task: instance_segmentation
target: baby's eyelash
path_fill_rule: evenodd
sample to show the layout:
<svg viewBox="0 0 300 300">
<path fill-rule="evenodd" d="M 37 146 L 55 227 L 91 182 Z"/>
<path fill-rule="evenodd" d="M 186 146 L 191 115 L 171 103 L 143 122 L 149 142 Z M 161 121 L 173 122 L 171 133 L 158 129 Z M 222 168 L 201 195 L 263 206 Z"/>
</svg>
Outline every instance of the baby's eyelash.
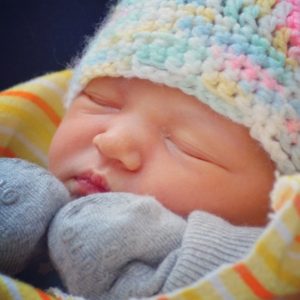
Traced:
<svg viewBox="0 0 300 300">
<path fill-rule="evenodd" d="M 96 97 L 93 95 L 91 95 L 88 93 L 83 92 L 83 94 L 87 99 L 87 100 L 96 105 L 100 108 L 104 109 L 106 113 L 107 112 L 112 113 L 117 112 L 121 109 L 112 101 L 111 100 L 100 97 Z"/>
<path fill-rule="evenodd" d="M 176 137 L 172 136 L 168 136 L 167 138 L 166 136 L 167 143 L 169 143 L 168 147 L 172 148 L 174 147 L 183 154 L 195 159 L 202 161 L 207 161 L 205 162 L 213 163 L 213 160 L 210 159 L 208 154 L 205 153 L 200 149 L 192 144 L 186 141 L 182 140 L 178 140 Z"/>
<path fill-rule="evenodd" d="M 193 157 L 197 159 L 203 159 L 198 155 L 194 155 L 196 154 L 192 153 L 193 152 L 182 145 L 182 142 L 179 142 L 173 138 L 169 136 L 168 136 L 166 137 L 165 138 L 166 144 L 168 148 L 172 150 L 175 149 L 180 152 L 185 154 L 186 155 Z"/>
<path fill-rule="evenodd" d="M 91 101 L 95 102 L 97 104 L 104 106 L 109 106 L 108 103 L 108 101 L 103 99 L 104 98 L 96 97 L 95 96 L 85 93 L 83 94 Z"/>
<path fill-rule="evenodd" d="M 181 150 L 183 152 L 191 157 L 195 157 L 194 158 L 206 161 L 209 161 L 206 156 L 206 155 L 201 152 L 200 149 L 197 148 L 191 144 L 184 141 L 175 141 L 175 142 Z"/>
</svg>

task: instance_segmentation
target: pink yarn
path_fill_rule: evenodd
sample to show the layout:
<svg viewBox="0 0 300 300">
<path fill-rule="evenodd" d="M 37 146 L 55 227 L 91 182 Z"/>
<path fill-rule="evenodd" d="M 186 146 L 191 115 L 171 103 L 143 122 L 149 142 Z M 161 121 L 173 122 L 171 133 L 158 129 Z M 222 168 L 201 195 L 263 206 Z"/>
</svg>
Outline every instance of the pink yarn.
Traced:
<svg viewBox="0 0 300 300">
<path fill-rule="evenodd" d="M 247 80 L 251 81 L 255 81 L 261 78 L 261 83 L 268 89 L 273 90 L 279 92 L 283 92 L 284 88 L 284 87 L 275 80 L 266 70 L 262 70 L 261 67 L 257 66 L 258 65 L 253 64 L 249 58 L 243 55 L 237 57 L 233 55 L 229 59 L 229 65 L 231 66 L 233 70 L 240 70 L 240 77 Z"/>
</svg>

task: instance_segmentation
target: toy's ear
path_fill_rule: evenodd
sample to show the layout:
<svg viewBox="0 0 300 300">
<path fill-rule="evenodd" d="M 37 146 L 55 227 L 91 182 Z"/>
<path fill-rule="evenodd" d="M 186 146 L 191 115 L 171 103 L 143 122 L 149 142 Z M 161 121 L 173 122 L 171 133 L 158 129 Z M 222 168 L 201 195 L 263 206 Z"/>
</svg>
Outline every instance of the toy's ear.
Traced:
<svg viewBox="0 0 300 300">
<path fill-rule="evenodd" d="M 18 157 L 38 164 L 45 167 L 47 166 L 47 155 L 49 146 L 53 135 L 59 124 L 64 113 L 63 99 L 68 86 L 69 80 L 72 74 L 71 70 L 64 70 L 64 71 L 48 74 L 15 86 L 0 93 L 0 157 Z"/>
</svg>

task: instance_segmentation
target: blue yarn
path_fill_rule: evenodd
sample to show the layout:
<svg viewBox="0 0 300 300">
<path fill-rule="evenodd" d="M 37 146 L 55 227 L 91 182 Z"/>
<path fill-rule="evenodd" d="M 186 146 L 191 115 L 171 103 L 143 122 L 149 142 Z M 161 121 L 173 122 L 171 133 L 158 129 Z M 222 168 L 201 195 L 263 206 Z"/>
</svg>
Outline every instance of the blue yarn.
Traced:
<svg viewBox="0 0 300 300">
<path fill-rule="evenodd" d="M 300 115 L 300 103 L 299 99 L 294 99 L 289 102 L 292 107 L 294 108 L 298 115 L 299 113 Z"/>
<path fill-rule="evenodd" d="M 228 2 L 227 0 L 226 7 L 225 5 L 223 12 L 224 10 L 224 15 L 234 18 L 236 20 L 237 20 L 239 16 L 239 12 L 243 4 L 243 0 L 229 0 Z"/>
<path fill-rule="evenodd" d="M 286 62 L 286 58 L 283 53 L 280 52 L 275 49 L 276 48 L 271 47 L 268 49 L 269 53 L 270 57 L 271 57 L 277 62 L 278 66 L 283 67 L 285 66 Z"/>
<path fill-rule="evenodd" d="M 251 40 L 250 38 L 251 44 L 252 44 L 259 47 L 266 49 L 266 50 L 270 48 L 268 47 L 271 47 L 271 45 L 269 41 L 265 38 L 263 38 L 257 35 L 258 34 L 255 34 L 251 35 Z"/>
<path fill-rule="evenodd" d="M 280 94 L 275 91 L 268 89 L 265 87 L 260 83 L 257 87 L 256 95 L 258 98 L 260 103 L 262 102 L 268 104 L 272 106 L 272 109 L 274 109 L 274 111 L 278 111 L 278 112 L 282 110 L 282 107 L 284 103 L 284 98 Z"/>
<path fill-rule="evenodd" d="M 269 104 L 273 104 L 275 105 L 274 101 L 275 93 L 272 91 L 265 88 L 260 84 L 258 89 L 256 93 L 256 94 L 260 100 L 259 101 L 259 102 L 263 102 Z"/>
<path fill-rule="evenodd" d="M 148 46 L 145 45 L 141 47 L 136 51 L 136 54 L 139 60 L 143 61 L 144 60 L 149 58 L 149 51 Z"/>
<path fill-rule="evenodd" d="M 193 26 L 193 18 L 189 16 L 187 17 L 183 17 L 178 20 L 176 24 L 178 28 L 182 29 L 180 30 L 191 29 Z"/>
<path fill-rule="evenodd" d="M 235 30 L 235 32 L 244 36 L 248 38 L 252 36 L 254 33 L 254 29 L 250 26 L 247 24 L 246 25 L 238 27 L 237 26 L 237 30 Z"/>
<path fill-rule="evenodd" d="M 215 35 L 215 40 L 220 44 L 228 45 L 232 44 L 231 34 L 227 32 L 217 32 Z"/>
<path fill-rule="evenodd" d="M 104 62 L 108 59 L 106 51 L 102 50 L 101 52 L 97 53 L 90 57 L 87 57 L 85 61 L 85 63 L 89 65 L 93 65 L 103 62 Z"/>
<path fill-rule="evenodd" d="M 203 23 L 198 25 L 193 28 L 192 33 L 193 36 L 197 36 L 202 37 L 204 35 L 211 35 L 212 27 L 212 26 L 208 24 L 203 24 Z"/>
<path fill-rule="evenodd" d="M 253 56 L 263 55 L 267 55 L 266 51 L 267 50 L 262 47 L 259 47 L 251 44 L 247 46 L 249 47 L 248 48 L 247 53 L 250 54 L 255 55 Z"/>
<path fill-rule="evenodd" d="M 206 1 L 204 0 L 176 0 L 176 3 L 179 4 L 185 4 L 194 3 L 198 5 L 204 5 Z"/>
<path fill-rule="evenodd" d="M 241 44 L 247 44 L 248 47 L 248 41 L 246 37 L 242 35 L 238 34 L 234 33 L 236 34 L 232 34 L 231 36 L 231 40 L 234 45 L 236 43 Z"/>
<path fill-rule="evenodd" d="M 150 48 L 150 58 L 157 63 L 160 64 L 164 62 L 166 58 L 166 49 L 161 47 L 160 45 L 152 45 Z"/>
<path fill-rule="evenodd" d="M 240 80 L 239 83 L 241 87 L 243 90 L 244 91 L 248 94 L 252 94 L 256 87 L 256 82 L 251 82 L 244 80 Z"/>
<path fill-rule="evenodd" d="M 246 24 L 253 24 L 254 22 L 258 17 L 260 12 L 260 8 L 257 6 L 253 6 L 251 7 L 245 7 L 239 17 L 239 21 L 242 26 L 243 26 Z"/>
<path fill-rule="evenodd" d="M 247 53 L 248 48 L 248 44 L 244 43 L 245 44 L 240 44 L 236 43 L 238 44 L 232 44 L 230 47 L 236 55 L 239 55 Z"/>
</svg>

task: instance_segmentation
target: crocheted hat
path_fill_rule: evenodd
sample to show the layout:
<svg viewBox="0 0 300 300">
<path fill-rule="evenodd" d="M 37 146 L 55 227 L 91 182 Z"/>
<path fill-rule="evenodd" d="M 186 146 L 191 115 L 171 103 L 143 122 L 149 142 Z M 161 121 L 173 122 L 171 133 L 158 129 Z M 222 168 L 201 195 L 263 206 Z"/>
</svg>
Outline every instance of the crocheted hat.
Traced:
<svg viewBox="0 0 300 300">
<path fill-rule="evenodd" d="M 67 98 L 68 105 L 77 93 L 92 79 L 99 76 L 122 76 L 127 78 L 136 77 L 178 88 L 187 94 L 194 96 L 219 113 L 249 128 L 251 136 L 258 140 L 276 164 L 280 174 L 289 174 L 300 170 L 300 0 L 294 0 L 158 0 L 122 0 L 116 5 L 87 47 L 82 58 L 75 67 L 74 75 Z"/>
</svg>

